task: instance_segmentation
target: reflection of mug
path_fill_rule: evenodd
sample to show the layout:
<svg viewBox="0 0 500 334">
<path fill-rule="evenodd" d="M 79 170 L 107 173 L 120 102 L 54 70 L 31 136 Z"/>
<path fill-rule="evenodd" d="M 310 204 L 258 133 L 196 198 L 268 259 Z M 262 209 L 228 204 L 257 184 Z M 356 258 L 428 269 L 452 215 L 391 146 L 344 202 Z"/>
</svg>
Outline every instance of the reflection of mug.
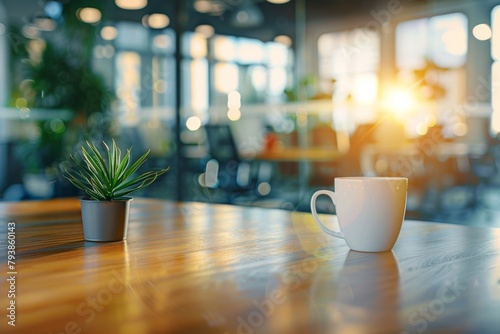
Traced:
<svg viewBox="0 0 500 334">
<path fill-rule="evenodd" d="M 344 239 L 349 247 L 353 250 L 365 252 L 379 252 L 388 251 L 392 249 L 399 235 L 406 209 L 407 186 L 408 182 L 407 178 L 395 177 L 341 177 L 335 179 L 335 192 L 324 190 L 315 191 L 311 199 L 311 211 L 316 222 L 324 232 L 335 237 Z M 339 232 L 331 230 L 321 222 L 316 210 L 316 198 L 321 195 L 328 195 L 335 205 L 340 228 Z"/>
<path fill-rule="evenodd" d="M 399 317 L 400 289 L 400 277 L 397 257 L 394 252 L 372 253 L 365 253 L 353 251 L 349 251 L 345 259 L 344 265 L 332 265 L 327 262 L 321 265 L 314 277 L 311 289 L 311 299 L 309 305 L 311 313 L 320 314 L 322 326 L 326 332 L 339 333 L 400 333 L 402 329 Z"/>
<path fill-rule="evenodd" d="M 341 313 L 341 324 L 349 328 L 355 325 L 358 330 L 360 325 L 366 327 L 358 332 L 383 333 L 400 333 L 399 315 L 398 311 L 399 305 L 399 271 L 397 259 L 393 252 L 388 252 L 373 254 L 362 253 L 350 251 L 340 274 L 336 301 Z M 342 328 L 338 328 L 338 332 L 343 332 Z"/>
</svg>

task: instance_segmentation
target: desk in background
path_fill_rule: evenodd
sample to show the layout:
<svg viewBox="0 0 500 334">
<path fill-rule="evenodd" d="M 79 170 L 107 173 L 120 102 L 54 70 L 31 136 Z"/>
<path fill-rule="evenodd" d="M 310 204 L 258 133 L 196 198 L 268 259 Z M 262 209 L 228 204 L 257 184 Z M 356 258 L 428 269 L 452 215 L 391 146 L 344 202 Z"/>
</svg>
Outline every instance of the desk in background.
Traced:
<svg viewBox="0 0 500 334">
<path fill-rule="evenodd" d="M 125 242 L 95 243 L 82 241 L 79 203 L 74 198 L 40 202 L 0 203 L 0 238 L 3 250 L 6 244 L 7 222 L 16 221 L 16 328 L 7 326 L 6 312 L 8 287 L 4 279 L 0 285 L 3 314 L 0 329 L 3 333 L 198 333 L 497 333 L 500 326 L 500 229 L 476 228 L 405 220 L 398 242 L 392 252 L 374 254 L 349 251 L 344 242 L 322 234 L 315 225 L 310 214 L 268 209 L 194 203 L 177 203 L 157 200 L 135 199 L 132 204 L 128 238 Z M 6 272 L 6 251 L 1 256 L 2 277 Z M 326 220 L 335 225 L 336 217 L 327 215 Z"/>
<path fill-rule="evenodd" d="M 301 148 L 297 147 L 279 147 L 271 150 L 260 152 L 256 154 L 248 154 L 244 155 L 245 158 L 250 159 L 273 161 L 286 161 L 297 162 L 301 161 L 322 162 L 334 161 L 345 154 L 337 150 L 318 147 Z"/>
<path fill-rule="evenodd" d="M 298 163 L 298 171 L 297 176 L 299 201 L 306 198 L 309 188 L 309 181 L 312 172 L 310 166 L 311 163 L 324 163 L 337 162 L 346 154 L 336 149 L 320 147 L 309 147 L 305 148 L 299 147 L 284 147 L 280 146 L 272 149 L 256 153 L 242 155 L 246 160 L 256 160 L 262 162 L 267 162 L 278 163 L 287 162 Z M 323 185 L 323 187 L 327 187 L 333 185 L 333 179 L 336 175 L 332 174 L 329 183 Z"/>
</svg>

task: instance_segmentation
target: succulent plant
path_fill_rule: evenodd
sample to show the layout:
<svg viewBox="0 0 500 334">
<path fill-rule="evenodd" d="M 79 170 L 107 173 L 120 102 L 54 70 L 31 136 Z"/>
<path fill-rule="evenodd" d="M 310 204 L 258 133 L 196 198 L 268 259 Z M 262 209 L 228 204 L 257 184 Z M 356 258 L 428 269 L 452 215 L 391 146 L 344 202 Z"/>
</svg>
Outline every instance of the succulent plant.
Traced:
<svg viewBox="0 0 500 334">
<path fill-rule="evenodd" d="M 69 155 L 79 168 L 79 170 L 66 170 L 64 176 L 76 187 L 86 192 L 90 198 L 99 201 L 107 201 L 119 199 L 133 192 L 146 187 L 153 183 L 159 176 L 167 172 L 169 168 L 152 171 L 147 171 L 137 176 L 134 175 L 140 167 L 144 164 L 150 152 L 149 150 L 140 157 L 133 164 L 131 161 L 131 148 L 129 148 L 123 158 L 121 151 L 113 139 L 111 149 L 104 141 L 103 143 L 106 149 L 106 153 L 101 152 L 94 143 L 87 142 L 88 150 L 83 146 L 81 147 L 83 162 L 72 155 Z"/>
</svg>

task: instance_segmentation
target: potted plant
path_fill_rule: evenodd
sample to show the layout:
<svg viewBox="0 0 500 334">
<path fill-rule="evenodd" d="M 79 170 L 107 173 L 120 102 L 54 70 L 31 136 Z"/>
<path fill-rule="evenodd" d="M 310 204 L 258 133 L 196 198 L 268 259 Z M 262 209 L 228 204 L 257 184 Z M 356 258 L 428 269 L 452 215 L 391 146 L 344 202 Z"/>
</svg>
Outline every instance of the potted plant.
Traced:
<svg viewBox="0 0 500 334">
<path fill-rule="evenodd" d="M 131 148 L 128 149 L 126 154 L 122 157 L 122 153 L 113 139 L 111 148 L 104 142 L 107 154 L 102 154 L 95 144 L 87 142 L 88 150 L 83 146 L 81 147 L 83 162 L 71 155 L 70 156 L 80 170 L 66 170 L 64 176 L 76 187 L 86 192 L 87 196 L 81 199 L 81 209 L 84 239 L 88 241 L 95 241 L 100 242 L 125 240 L 127 235 L 128 216 L 131 198 L 125 196 L 147 186 L 155 181 L 157 177 L 167 172 L 168 168 L 154 171 L 147 171 L 135 177 L 135 173 L 147 159 L 149 150 L 131 164 Z"/>
</svg>

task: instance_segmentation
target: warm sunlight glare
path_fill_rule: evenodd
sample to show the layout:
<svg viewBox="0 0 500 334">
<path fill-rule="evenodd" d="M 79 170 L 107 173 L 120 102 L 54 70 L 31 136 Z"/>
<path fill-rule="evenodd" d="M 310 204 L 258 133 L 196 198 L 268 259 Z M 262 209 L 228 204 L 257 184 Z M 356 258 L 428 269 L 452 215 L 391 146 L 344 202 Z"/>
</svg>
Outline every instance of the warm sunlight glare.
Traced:
<svg viewBox="0 0 500 334">
<path fill-rule="evenodd" d="M 413 96 L 411 92 L 407 90 L 399 89 L 395 89 L 389 93 L 387 99 L 386 104 L 387 110 L 395 114 L 404 114 L 409 112 L 413 108 L 415 101 Z"/>
</svg>

